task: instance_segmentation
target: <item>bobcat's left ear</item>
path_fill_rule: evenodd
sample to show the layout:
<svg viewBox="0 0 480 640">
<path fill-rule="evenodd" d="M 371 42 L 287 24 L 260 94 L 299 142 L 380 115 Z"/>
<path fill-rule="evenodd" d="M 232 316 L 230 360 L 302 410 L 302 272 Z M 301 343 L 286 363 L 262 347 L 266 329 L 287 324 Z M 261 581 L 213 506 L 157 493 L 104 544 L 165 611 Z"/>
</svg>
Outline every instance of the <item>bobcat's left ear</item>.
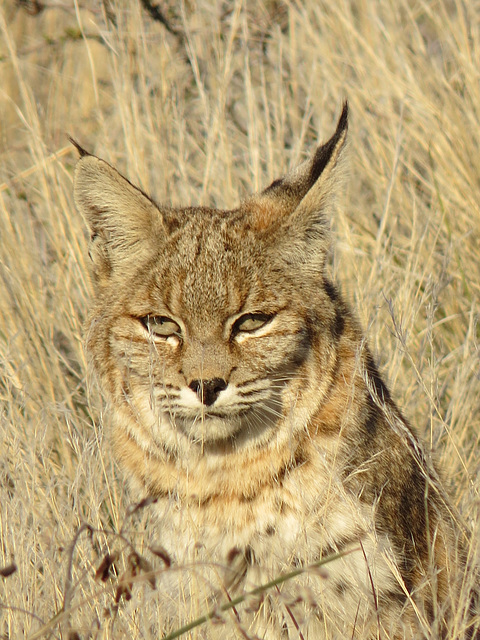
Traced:
<svg viewBox="0 0 480 640">
<path fill-rule="evenodd" d="M 252 227 L 259 233 L 265 232 L 265 237 L 272 237 L 276 243 L 284 239 L 298 256 L 306 249 L 314 249 L 318 253 L 319 248 L 327 249 L 329 232 L 327 223 L 329 211 L 337 189 L 336 183 L 339 177 L 339 160 L 346 141 L 348 125 L 348 105 L 345 101 L 334 135 L 326 143 L 319 147 L 311 158 L 280 179 L 276 180 L 262 192 L 251 197 L 243 204 L 250 216 Z M 321 246 L 317 247 L 320 240 Z"/>
</svg>

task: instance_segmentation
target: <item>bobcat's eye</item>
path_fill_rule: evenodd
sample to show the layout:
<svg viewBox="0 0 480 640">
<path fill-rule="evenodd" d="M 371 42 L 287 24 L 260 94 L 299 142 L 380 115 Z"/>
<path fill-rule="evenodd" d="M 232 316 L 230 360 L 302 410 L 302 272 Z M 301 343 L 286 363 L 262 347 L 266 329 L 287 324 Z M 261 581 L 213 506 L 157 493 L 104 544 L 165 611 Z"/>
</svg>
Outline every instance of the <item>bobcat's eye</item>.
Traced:
<svg viewBox="0 0 480 640">
<path fill-rule="evenodd" d="M 156 336 L 167 337 L 175 335 L 180 337 L 181 330 L 177 322 L 165 316 L 152 316 L 148 315 L 140 319 L 145 328 L 151 333 Z"/>
<path fill-rule="evenodd" d="M 270 315 L 259 313 L 249 313 L 242 316 L 236 320 L 232 328 L 232 337 L 241 332 L 248 333 L 253 332 L 259 329 L 269 322 L 273 317 Z"/>
</svg>

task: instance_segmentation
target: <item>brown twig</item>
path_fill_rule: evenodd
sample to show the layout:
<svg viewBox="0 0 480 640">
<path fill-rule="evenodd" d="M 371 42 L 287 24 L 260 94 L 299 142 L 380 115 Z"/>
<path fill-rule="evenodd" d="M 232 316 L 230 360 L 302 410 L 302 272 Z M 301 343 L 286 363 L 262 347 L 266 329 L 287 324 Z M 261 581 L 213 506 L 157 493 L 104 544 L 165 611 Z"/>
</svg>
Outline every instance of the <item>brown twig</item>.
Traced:
<svg viewBox="0 0 480 640">
<path fill-rule="evenodd" d="M 183 40 L 183 33 L 179 30 L 171 25 L 167 19 L 162 12 L 158 5 L 152 3 L 151 0 L 140 0 L 141 4 L 153 20 L 160 22 L 164 26 L 168 32 L 177 37 L 181 36 Z"/>
</svg>

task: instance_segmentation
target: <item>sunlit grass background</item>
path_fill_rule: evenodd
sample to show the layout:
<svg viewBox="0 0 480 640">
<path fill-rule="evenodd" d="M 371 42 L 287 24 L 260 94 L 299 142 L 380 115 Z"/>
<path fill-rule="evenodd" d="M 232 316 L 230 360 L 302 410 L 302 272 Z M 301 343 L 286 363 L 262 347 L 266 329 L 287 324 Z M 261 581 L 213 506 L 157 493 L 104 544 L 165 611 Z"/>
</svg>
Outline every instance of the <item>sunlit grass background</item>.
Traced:
<svg viewBox="0 0 480 640">
<path fill-rule="evenodd" d="M 129 547 L 113 534 L 123 527 L 128 540 L 159 570 L 164 560 L 148 552 L 144 532 L 150 517 L 148 508 L 126 519 L 130 496 L 111 456 L 98 390 L 87 372 L 82 346 L 82 323 L 90 304 L 85 227 L 72 202 L 72 173 L 75 157 L 67 132 L 89 150 L 103 157 L 161 202 L 231 206 L 280 175 L 331 134 L 345 97 L 351 109 L 348 175 L 332 225 L 337 239 L 330 266 L 359 315 L 396 399 L 438 459 L 453 501 L 477 541 L 479 537 L 480 403 L 478 300 L 480 293 L 480 4 L 458 0 L 324 0 L 243 2 L 239 0 L 166 0 L 157 5 L 165 21 L 139 1 L 3 1 L 0 17 L 0 568 L 18 567 L 12 575 L 0 578 L 0 637 L 159 638 L 156 624 L 159 595 L 143 574 L 132 589 L 132 599 L 115 608 L 118 579 L 95 580 L 95 571 L 108 551 L 118 550 L 117 573 L 128 570 Z M 83 522 L 106 534 L 84 530 L 74 546 L 75 533 Z M 235 628 L 227 615 L 226 638 Z"/>
</svg>

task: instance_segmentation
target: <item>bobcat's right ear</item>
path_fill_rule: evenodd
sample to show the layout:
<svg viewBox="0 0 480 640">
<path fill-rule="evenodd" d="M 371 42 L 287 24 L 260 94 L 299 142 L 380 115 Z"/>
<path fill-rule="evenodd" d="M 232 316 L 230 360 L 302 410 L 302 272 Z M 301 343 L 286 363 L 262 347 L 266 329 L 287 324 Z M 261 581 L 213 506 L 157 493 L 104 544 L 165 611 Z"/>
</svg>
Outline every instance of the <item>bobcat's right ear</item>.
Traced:
<svg viewBox="0 0 480 640">
<path fill-rule="evenodd" d="M 98 157 L 89 154 L 82 149 L 80 158 L 76 166 L 74 184 L 74 196 L 76 207 L 86 220 L 91 236 L 89 251 L 93 264 L 93 273 L 97 284 L 102 285 L 119 270 L 124 278 L 129 269 L 136 268 L 153 254 L 155 247 L 151 240 L 153 234 L 165 235 L 166 229 L 162 216 L 158 208 L 149 197 L 133 185 L 109 164 Z"/>
</svg>

